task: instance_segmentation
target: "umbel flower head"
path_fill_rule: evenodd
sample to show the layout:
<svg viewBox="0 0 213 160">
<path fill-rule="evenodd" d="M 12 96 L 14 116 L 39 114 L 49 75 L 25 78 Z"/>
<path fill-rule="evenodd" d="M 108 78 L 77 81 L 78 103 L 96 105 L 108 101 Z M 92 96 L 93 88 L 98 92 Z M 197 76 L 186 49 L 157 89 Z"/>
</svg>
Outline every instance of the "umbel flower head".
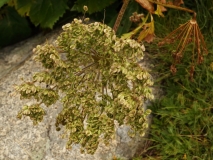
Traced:
<svg viewBox="0 0 213 160">
<path fill-rule="evenodd" d="M 153 83 L 150 78 L 150 74 L 141 67 L 138 62 L 143 56 L 143 46 L 133 40 L 128 39 L 124 40 L 117 38 L 113 30 L 109 27 L 103 24 L 97 22 L 89 24 L 84 24 L 81 20 L 75 19 L 72 23 L 67 24 L 63 26 L 63 31 L 54 44 L 46 44 L 42 46 L 38 46 L 33 50 L 35 54 L 35 60 L 41 63 L 45 70 L 34 75 L 32 82 L 26 82 L 16 88 L 20 93 L 22 98 L 35 98 L 39 103 L 31 106 L 26 106 L 19 112 L 18 117 L 21 119 L 22 115 L 29 116 L 36 124 L 43 119 L 44 109 L 39 105 L 43 103 L 48 106 L 54 104 L 57 100 L 61 100 L 63 107 L 62 111 L 58 114 L 55 125 L 57 130 L 60 130 L 61 126 L 65 126 L 67 132 L 68 138 L 67 146 L 68 148 L 77 143 L 81 144 L 82 150 L 92 154 L 97 148 L 101 136 L 104 143 L 108 144 L 115 134 L 115 120 L 120 125 L 125 124 L 131 127 L 130 137 L 138 133 L 143 136 L 147 127 L 147 117 L 151 111 L 143 109 L 144 100 L 153 98 L 150 87 Z"/>
</svg>

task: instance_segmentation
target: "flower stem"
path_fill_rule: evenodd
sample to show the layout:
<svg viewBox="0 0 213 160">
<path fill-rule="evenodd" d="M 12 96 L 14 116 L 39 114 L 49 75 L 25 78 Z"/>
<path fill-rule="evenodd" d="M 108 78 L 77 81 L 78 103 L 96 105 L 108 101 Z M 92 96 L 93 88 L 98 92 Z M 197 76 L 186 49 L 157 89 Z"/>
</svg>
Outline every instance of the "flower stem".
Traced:
<svg viewBox="0 0 213 160">
<path fill-rule="evenodd" d="M 124 0 L 122 7 L 120 10 L 115 23 L 113 27 L 113 29 L 115 32 L 116 33 L 122 19 L 125 11 L 127 7 L 130 0 Z"/>
<path fill-rule="evenodd" d="M 149 2 L 159 5 L 166 7 L 180 10 L 184 11 L 195 14 L 192 16 L 196 16 L 196 15 L 195 11 L 191 10 L 187 8 L 182 7 L 174 5 L 162 3 L 154 0 L 148 0 Z"/>
</svg>

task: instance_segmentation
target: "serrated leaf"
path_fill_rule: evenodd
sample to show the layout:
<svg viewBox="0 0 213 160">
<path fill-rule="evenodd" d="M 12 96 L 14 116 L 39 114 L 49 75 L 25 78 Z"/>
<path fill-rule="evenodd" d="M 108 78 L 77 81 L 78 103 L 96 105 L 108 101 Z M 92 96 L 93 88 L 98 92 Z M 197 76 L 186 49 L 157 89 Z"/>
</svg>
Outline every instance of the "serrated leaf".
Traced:
<svg viewBox="0 0 213 160">
<path fill-rule="evenodd" d="M 5 16 L 0 22 L 0 29 L 1 33 L 0 40 L 0 46 L 4 46 L 9 44 L 14 43 L 19 40 L 26 38 L 31 34 L 31 30 L 26 19 L 21 17 L 16 11 L 14 8 L 10 7 L 6 7 L 5 9 L 7 14 Z"/>
<path fill-rule="evenodd" d="M 101 10 L 115 2 L 117 0 L 103 0 L 105 1 L 97 0 L 77 0 L 75 3 L 75 4 L 72 9 L 72 11 L 84 12 L 83 7 L 83 6 L 87 6 L 88 8 L 88 13 L 91 14 L 95 12 L 101 11 Z"/>
<path fill-rule="evenodd" d="M 25 16 L 25 15 L 29 16 L 29 14 L 31 7 L 33 4 L 34 0 L 15 0 L 15 7 L 18 12 L 21 16 Z"/>
<path fill-rule="evenodd" d="M 59 0 L 61 1 L 55 0 L 38 0 L 34 2 L 34 3 L 31 7 L 29 15 L 31 20 L 36 26 L 41 25 L 42 28 L 52 28 L 55 23 L 65 12 L 65 11 L 68 7 L 66 3 L 66 0 Z"/>
<path fill-rule="evenodd" d="M 1 7 L 10 0 L 1 0 L 0 3 L 0 7 Z"/>
</svg>

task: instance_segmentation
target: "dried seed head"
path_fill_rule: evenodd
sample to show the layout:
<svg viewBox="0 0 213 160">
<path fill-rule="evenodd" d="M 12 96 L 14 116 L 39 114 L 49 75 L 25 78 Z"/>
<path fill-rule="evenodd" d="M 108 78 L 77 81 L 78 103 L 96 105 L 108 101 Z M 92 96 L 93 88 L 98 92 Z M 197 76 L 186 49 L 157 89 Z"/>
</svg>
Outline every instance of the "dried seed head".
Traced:
<svg viewBox="0 0 213 160">
<path fill-rule="evenodd" d="M 191 64 L 196 65 L 196 64 L 194 64 L 196 58 L 197 60 L 197 64 L 200 64 L 204 61 L 203 60 L 204 54 L 208 54 L 207 48 L 202 34 L 200 31 L 199 27 L 195 18 L 196 17 L 196 13 L 193 18 L 184 24 L 181 25 L 166 37 L 160 42 L 157 44 L 160 46 L 167 43 L 168 44 L 169 44 L 173 43 L 176 48 L 175 50 L 177 50 L 172 55 L 174 59 L 174 65 L 171 66 L 170 70 L 174 73 L 176 72 L 176 68 L 175 65 L 180 62 L 183 56 L 186 46 L 190 45 L 188 44 L 194 44 L 192 45 L 196 47 L 193 47 L 192 51 L 192 55 L 190 55 L 192 60 Z"/>
<path fill-rule="evenodd" d="M 131 17 L 129 18 L 131 22 L 137 23 L 140 22 L 142 17 L 144 17 L 144 14 L 139 14 L 136 12 L 135 12 L 131 15 L 133 16 L 129 16 Z"/>
</svg>

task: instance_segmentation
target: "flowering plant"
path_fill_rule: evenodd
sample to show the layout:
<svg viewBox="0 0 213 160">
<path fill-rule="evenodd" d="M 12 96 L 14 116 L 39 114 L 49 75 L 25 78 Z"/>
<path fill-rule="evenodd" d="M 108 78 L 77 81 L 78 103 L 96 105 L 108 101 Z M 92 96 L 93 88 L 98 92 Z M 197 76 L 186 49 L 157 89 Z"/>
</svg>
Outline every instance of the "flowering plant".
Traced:
<svg viewBox="0 0 213 160">
<path fill-rule="evenodd" d="M 41 63 L 45 70 L 34 75 L 32 82 L 25 82 L 15 88 L 21 94 L 21 98 L 34 98 L 39 102 L 30 106 L 24 106 L 22 110 L 18 113 L 18 118 L 25 116 L 29 116 L 33 121 L 35 125 L 42 120 L 45 114 L 45 110 L 40 106 L 43 102 L 47 107 L 53 104 L 59 99 L 63 104 L 63 109 L 58 115 L 56 121 L 56 130 L 60 130 L 60 126 L 65 126 L 69 136 L 67 144 L 67 147 L 71 147 L 72 144 L 78 143 L 82 145 L 82 150 L 92 154 L 97 149 L 99 142 L 101 136 L 104 143 L 108 144 L 110 139 L 113 139 L 115 134 L 115 120 L 120 125 L 125 124 L 131 126 L 130 136 L 134 136 L 138 133 L 143 136 L 148 126 L 147 117 L 151 111 L 142 107 L 145 100 L 154 98 L 149 87 L 154 83 L 151 80 L 150 74 L 139 65 L 138 61 L 142 59 L 143 55 L 143 46 L 134 40 L 117 38 L 114 32 L 110 27 L 98 22 L 88 24 L 84 21 L 76 19 L 72 22 L 63 26 L 63 31 L 54 44 L 46 44 L 42 46 L 37 46 L 33 51 L 35 54 L 35 60 Z"/>
</svg>

